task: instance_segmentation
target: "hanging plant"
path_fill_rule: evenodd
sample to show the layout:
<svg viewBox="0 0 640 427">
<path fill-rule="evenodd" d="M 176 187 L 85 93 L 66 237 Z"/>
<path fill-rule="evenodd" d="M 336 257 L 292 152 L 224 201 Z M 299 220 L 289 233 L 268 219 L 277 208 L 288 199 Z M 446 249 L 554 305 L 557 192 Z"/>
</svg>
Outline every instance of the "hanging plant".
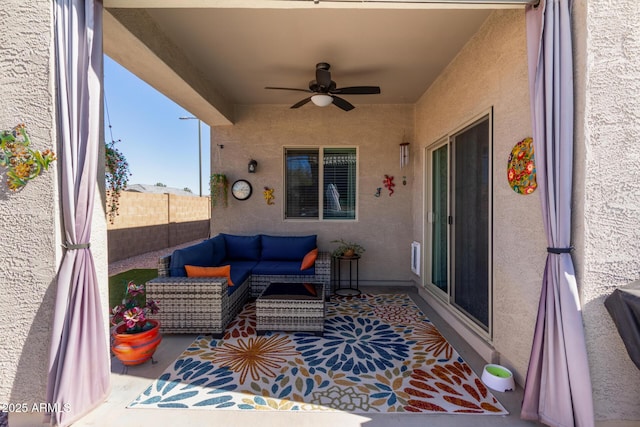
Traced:
<svg viewBox="0 0 640 427">
<path fill-rule="evenodd" d="M 228 203 L 228 181 L 226 175 L 222 174 L 212 174 L 210 178 L 211 204 L 213 209 L 214 207 L 219 206 L 227 207 Z"/>
<path fill-rule="evenodd" d="M 122 191 L 126 189 L 131 174 L 128 163 L 123 155 L 115 146 L 116 141 L 105 143 L 106 149 L 105 158 L 106 156 L 106 163 L 105 167 L 107 215 L 110 223 L 114 222 L 115 218 L 118 214 L 119 204 L 119 199 Z"/>
<path fill-rule="evenodd" d="M 24 124 L 19 124 L 11 131 L 4 130 L 0 132 L 0 166 L 7 167 L 7 186 L 12 191 L 17 191 L 26 185 L 28 181 L 40 175 L 43 169 L 47 170 L 52 161 L 56 160 L 55 153 L 49 150 L 41 152 L 38 150 L 33 150 L 29 148 L 30 140 Z"/>
</svg>

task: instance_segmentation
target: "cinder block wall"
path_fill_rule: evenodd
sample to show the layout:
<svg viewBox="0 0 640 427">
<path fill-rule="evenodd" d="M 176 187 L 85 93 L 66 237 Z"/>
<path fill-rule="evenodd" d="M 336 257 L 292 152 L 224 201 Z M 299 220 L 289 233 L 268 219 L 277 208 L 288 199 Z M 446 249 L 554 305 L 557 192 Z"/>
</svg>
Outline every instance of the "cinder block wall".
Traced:
<svg viewBox="0 0 640 427">
<path fill-rule="evenodd" d="M 129 192 L 122 192 L 120 200 L 119 215 L 115 218 L 114 223 L 108 225 L 109 263 L 144 253 L 170 247 L 209 236 L 210 197 L 194 197 L 169 194 L 153 194 Z"/>
</svg>

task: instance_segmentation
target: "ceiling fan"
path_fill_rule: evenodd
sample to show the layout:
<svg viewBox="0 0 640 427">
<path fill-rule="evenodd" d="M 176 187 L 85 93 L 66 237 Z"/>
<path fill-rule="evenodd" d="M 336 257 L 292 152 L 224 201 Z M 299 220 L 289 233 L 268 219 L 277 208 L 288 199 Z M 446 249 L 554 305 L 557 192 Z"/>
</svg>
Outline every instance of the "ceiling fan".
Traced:
<svg viewBox="0 0 640 427">
<path fill-rule="evenodd" d="M 309 89 L 290 88 L 280 87 L 265 87 L 265 89 L 288 90 L 307 92 L 313 94 L 291 106 L 290 108 L 298 108 L 311 101 L 316 105 L 321 106 L 327 106 L 332 103 L 346 112 L 355 108 L 352 104 L 337 95 L 352 95 L 375 94 L 380 94 L 380 87 L 376 86 L 357 86 L 337 88 L 335 81 L 331 80 L 330 63 L 321 62 L 316 65 L 316 79 L 309 82 Z"/>
</svg>

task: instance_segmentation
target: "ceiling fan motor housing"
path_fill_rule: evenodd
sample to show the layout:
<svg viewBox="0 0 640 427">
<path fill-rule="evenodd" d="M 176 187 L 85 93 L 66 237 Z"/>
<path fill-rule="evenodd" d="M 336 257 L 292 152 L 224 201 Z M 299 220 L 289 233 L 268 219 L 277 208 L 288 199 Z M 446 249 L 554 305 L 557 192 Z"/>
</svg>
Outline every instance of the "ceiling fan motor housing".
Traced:
<svg viewBox="0 0 640 427">
<path fill-rule="evenodd" d="M 329 86 L 325 86 L 321 85 L 315 80 L 311 80 L 309 83 L 309 88 L 312 92 L 317 93 L 327 93 L 332 91 L 336 89 L 336 85 L 335 81 L 331 80 Z"/>
</svg>

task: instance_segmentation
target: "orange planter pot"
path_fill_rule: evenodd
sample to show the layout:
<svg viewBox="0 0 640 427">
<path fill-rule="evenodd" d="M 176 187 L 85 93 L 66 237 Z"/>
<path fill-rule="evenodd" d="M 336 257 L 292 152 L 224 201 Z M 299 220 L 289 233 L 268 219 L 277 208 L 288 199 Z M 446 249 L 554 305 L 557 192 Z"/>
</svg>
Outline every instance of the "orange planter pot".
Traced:
<svg viewBox="0 0 640 427">
<path fill-rule="evenodd" d="M 154 320 L 149 320 L 154 326 L 150 329 L 143 332 L 132 334 L 125 333 L 126 325 L 122 325 L 118 326 L 113 334 L 114 339 L 112 350 L 116 357 L 125 365 L 136 365 L 144 363 L 152 357 L 157 347 L 163 339 L 159 333 L 159 322 Z"/>
</svg>

